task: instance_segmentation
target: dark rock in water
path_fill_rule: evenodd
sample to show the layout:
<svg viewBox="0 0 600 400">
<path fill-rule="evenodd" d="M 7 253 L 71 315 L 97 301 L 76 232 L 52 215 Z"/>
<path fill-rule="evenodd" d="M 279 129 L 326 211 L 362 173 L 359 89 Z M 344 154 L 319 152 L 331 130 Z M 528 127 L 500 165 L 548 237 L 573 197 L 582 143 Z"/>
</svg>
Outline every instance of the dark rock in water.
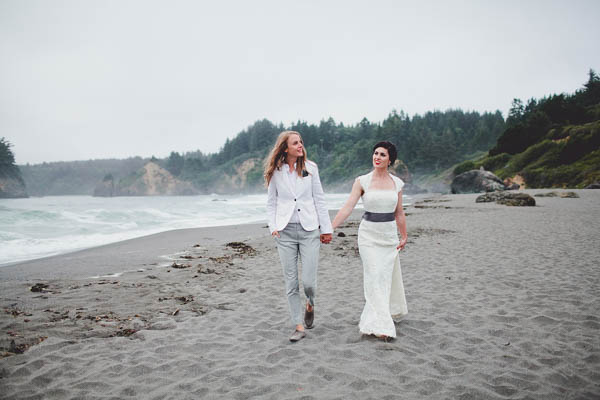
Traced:
<svg viewBox="0 0 600 400">
<path fill-rule="evenodd" d="M 600 189 L 600 182 L 597 182 L 593 183 L 585 187 L 584 189 Z"/>
<path fill-rule="evenodd" d="M 507 192 L 497 191 L 495 192 L 487 193 L 476 198 L 476 203 L 485 202 L 491 202 L 495 201 L 499 204 L 510 206 L 536 206 L 535 199 L 529 195 L 525 193 L 513 193 Z"/>
<path fill-rule="evenodd" d="M 339 232 L 337 236 L 340 237 L 346 237 L 345 233 L 343 232 Z"/>
<path fill-rule="evenodd" d="M 537 197 L 552 197 L 571 198 L 579 198 L 579 196 L 574 192 L 561 192 L 553 191 L 555 192 L 539 193 L 534 196 Z"/>
<path fill-rule="evenodd" d="M 455 177 L 451 185 L 451 190 L 453 194 L 465 193 L 469 193 L 492 192 L 498 190 L 504 190 L 504 184 L 502 180 L 491 172 L 483 170 L 472 170 L 463 173 Z"/>
</svg>

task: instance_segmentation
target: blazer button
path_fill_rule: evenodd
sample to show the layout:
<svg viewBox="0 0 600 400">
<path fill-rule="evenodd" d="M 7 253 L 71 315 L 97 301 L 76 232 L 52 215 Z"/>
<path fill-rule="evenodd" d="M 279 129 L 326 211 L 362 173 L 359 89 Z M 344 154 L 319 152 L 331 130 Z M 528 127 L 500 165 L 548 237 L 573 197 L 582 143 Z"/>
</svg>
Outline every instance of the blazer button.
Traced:
<svg viewBox="0 0 600 400">
<path fill-rule="evenodd" d="M 298 212 L 300 212 L 300 209 L 298 209 Z"/>
<path fill-rule="evenodd" d="M 294 201 L 297 201 L 295 198 Z"/>
</svg>

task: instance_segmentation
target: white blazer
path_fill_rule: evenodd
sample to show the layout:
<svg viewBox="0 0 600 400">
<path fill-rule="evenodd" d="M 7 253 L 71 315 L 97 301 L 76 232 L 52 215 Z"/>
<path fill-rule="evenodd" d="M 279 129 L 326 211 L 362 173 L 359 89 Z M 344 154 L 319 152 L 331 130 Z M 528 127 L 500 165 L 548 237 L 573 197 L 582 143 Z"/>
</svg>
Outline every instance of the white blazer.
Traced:
<svg viewBox="0 0 600 400">
<path fill-rule="evenodd" d="M 309 175 L 304 177 L 298 177 L 296 183 L 295 194 L 291 187 L 286 172 L 282 169 L 289 168 L 286 164 L 280 169 L 275 170 L 268 186 L 268 198 L 267 202 L 268 222 L 270 232 L 281 231 L 287 226 L 296 208 L 303 229 L 310 231 L 320 228 L 322 234 L 332 233 L 333 231 L 328 211 L 326 206 L 324 194 L 321 184 L 317 166 L 314 162 L 308 161 L 304 164 Z"/>
</svg>

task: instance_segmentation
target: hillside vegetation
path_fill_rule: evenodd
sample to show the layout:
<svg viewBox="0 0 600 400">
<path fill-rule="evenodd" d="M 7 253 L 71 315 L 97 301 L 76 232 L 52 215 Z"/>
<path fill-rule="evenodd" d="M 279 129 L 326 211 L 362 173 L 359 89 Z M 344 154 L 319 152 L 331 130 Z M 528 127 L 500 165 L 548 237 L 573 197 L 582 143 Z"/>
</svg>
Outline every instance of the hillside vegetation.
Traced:
<svg viewBox="0 0 600 400">
<path fill-rule="evenodd" d="M 506 122 L 507 128 L 498 139 L 497 143 L 485 157 L 472 161 L 466 161 L 456 167 L 454 173 L 456 174 L 482 166 L 487 170 L 492 171 L 502 179 L 524 180 L 527 187 L 535 188 L 548 187 L 581 188 L 600 180 L 600 79 L 592 69 L 583 88 L 570 95 L 564 94 L 548 96 L 540 100 L 531 99 L 525 107 L 519 99 L 515 99 Z"/>
<path fill-rule="evenodd" d="M 208 154 L 197 151 L 183 153 L 173 152 L 165 159 L 152 159 L 156 163 L 165 168 L 179 180 L 191 182 L 202 193 L 216 193 L 263 192 L 263 162 L 280 131 L 291 129 L 301 133 L 305 142 L 308 158 L 319 164 L 322 181 L 326 187 L 332 189 L 371 169 L 371 148 L 377 141 L 388 140 L 396 144 L 399 152 L 398 157 L 412 174 L 430 173 L 448 168 L 478 152 L 490 150 L 505 127 L 504 119 L 499 111 L 492 113 L 465 112 L 461 110 L 449 110 L 444 112 L 438 111 L 408 117 L 404 112 L 392 112 L 382 123 L 373 123 L 365 119 L 356 125 L 346 126 L 331 119 L 324 120 L 317 124 L 309 124 L 301 121 L 289 126 L 277 125 L 267 120 L 257 121 L 232 139 L 228 139 L 218 153 Z M 138 172 L 149 160 L 137 157 L 124 160 L 96 160 L 72 162 L 49 163 L 22 166 L 23 175 L 33 195 L 75 194 L 92 194 L 95 186 L 108 174 L 112 175 L 116 182 Z"/>
<path fill-rule="evenodd" d="M 19 168 L 15 163 L 14 155 L 11 149 L 11 144 L 4 138 L 0 138 L 0 198 L 15 198 L 28 197 L 23 179 Z"/>
</svg>

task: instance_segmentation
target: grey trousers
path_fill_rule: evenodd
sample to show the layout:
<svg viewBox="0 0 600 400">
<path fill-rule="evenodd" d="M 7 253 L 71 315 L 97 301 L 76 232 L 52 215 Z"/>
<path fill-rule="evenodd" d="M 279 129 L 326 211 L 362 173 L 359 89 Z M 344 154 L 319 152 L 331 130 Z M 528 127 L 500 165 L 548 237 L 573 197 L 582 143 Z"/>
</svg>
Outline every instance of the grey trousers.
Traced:
<svg viewBox="0 0 600 400">
<path fill-rule="evenodd" d="M 292 321 L 294 325 L 299 325 L 303 323 L 303 312 L 305 308 L 302 303 L 299 292 L 298 267 L 298 256 L 300 256 L 302 267 L 302 282 L 305 295 L 310 304 L 314 305 L 317 283 L 317 274 L 319 257 L 320 239 L 319 229 L 311 231 L 305 231 L 299 223 L 289 223 L 283 230 L 279 232 L 280 238 L 276 238 L 277 246 L 283 270 L 288 301 Z"/>
</svg>

